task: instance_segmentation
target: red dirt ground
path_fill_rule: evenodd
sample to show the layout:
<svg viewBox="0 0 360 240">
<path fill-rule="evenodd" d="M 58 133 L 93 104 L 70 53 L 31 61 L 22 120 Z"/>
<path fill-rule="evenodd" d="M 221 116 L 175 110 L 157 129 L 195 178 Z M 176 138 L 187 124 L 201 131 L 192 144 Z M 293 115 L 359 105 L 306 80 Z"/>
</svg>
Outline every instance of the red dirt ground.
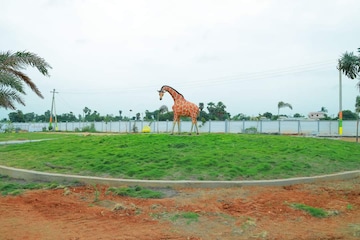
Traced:
<svg viewBox="0 0 360 240">
<path fill-rule="evenodd" d="M 0 239 L 121 239 L 126 240 L 169 239 L 188 239 L 192 240 L 201 239 L 327 239 L 360 239 L 360 178 L 344 181 L 325 182 L 314 184 L 304 184 L 285 187 L 249 187 L 210 189 L 176 189 L 176 195 L 160 199 L 139 199 L 105 194 L 107 186 L 97 186 L 98 191 L 92 186 L 73 187 L 66 189 L 28 191 L 20 196 L 12 196 L 0 197 Z M 321 208 L 329 212 L 329 216 L 324 218 L 317 218 L 301 210 L 297 210 L 291 207 L 291 203 L 301 203 L 314 207 Z M 186 217 L 183 213 L 196 213 L 199 218 Z"/>
</svg>

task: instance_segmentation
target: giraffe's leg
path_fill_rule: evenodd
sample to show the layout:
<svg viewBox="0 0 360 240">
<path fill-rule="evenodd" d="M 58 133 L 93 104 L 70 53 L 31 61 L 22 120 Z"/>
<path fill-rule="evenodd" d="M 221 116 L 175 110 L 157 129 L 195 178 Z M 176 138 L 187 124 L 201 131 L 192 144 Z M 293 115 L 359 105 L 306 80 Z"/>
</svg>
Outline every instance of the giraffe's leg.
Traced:
<svg viewBox="0 0 360 240">
<path fill-rule="evenodd" d="M 180 136 L 180 117 L 177 121 L 178 129 L 178 133 Z"/>
<path fill-rule="evenodd" d="M 195 121 L 192 121 L 192 123 L 190 135 L 191 135 L 193 130 L 193 126 L 195 126 L 196 134 L 199 135 L 198 126 L 197 125 L 197 121 L 193 120 Z"/>
<path fill-rule="evenodd" d="M 171 135 L 175 134 L 174 133 L 174 130 L 176 122 L 174 119 L 173 124 Z"/>
<path fill-rule="evenodd" d="M 189 135 L 192 135 L 194 123 L 192 123 L 191 128 Z"/>
<path fill-rule="evenodd" d="M 199 130 L 198 129 L 197 122 L 195 122 L 195 126 L 197 135 L 199 135 Z"/>
</svg>

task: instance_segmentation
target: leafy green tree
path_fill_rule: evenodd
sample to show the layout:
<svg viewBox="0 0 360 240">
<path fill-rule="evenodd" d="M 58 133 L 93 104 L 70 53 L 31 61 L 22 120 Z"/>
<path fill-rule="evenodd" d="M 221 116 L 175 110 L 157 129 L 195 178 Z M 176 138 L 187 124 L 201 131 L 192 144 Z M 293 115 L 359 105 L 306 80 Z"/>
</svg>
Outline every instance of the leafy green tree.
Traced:
<svg viewBox="0 0 360 240">
<path fill-rule="evenodd" d="M 76 116 L 72 113 L 74 112 L 69 112 L 71 113 L 66 113 L 59 115 L 57 115 L 57 120 L 60 122 L 73 122 L 77 121 Z"/>
<path fill-rule="evenodd" d="M 102 117 L 101 118 L 100 113 L 98 113 L 95 109 L 94 112 L 89 115 L 89 114 L 86 116 L 86 120 L 91 122 L 96 121 L 100 121 L 104 120 L 104 117 Z M 91 113 L 91 110 L 90 111 Z"/>
<path fill-rule="evenodd" d="M 220 100 L 216 105 L 212 102 L 208 103 L 207 110 L 208 108 L 209 115 L 209 119 L 214 120 L 223 120 L 228 119 L 230 118 L 230 114 L 225 110 L 226 107 Z"/>
<path fill-rule="evenodd" d="M 357 118 L 357 114 L 353 112 L 350 110 L 346 110 L 342 111 L 343 113 L 343 120 L 356 120 Z"/>
<path fill-rule="evenodd" d="M 24 118 L 25 122 L 31 122 L 35 121 L 35 113 L 33 112 L 29 113 L 24 114 Z"/>
<path fill-rule="evenodd" d="M 9 51 L 7 52 L 1 52 L 0 55 L 0 107 L 7 109 L 9 108 L 15 110 L 15 103 L 25 105 L 25 103 L 21 96 L 26 94 L 25 92 L 23 83 L 30 87 L 32 91 L 36 93 L 39 97 L 43 98 L 42 94 L 37 87 L 30 78 L 24 73 L 21 70 L 25 69 L 27 65 L 28 66 L 37 68 L 38 71 L 45 76 L 49 76 L 48 69 L 51 69 L 51 66 L 42 58 L 33 53 L 25 51 L 13 53 Z"/>
<path fill-rule="evenodd" d="M 264 112 L 262 116 L 267 118 L 268 119 L 272 119 L 273 114 L 269 112 L 265 112 L 265 114 Z"/>
<path fill-rule="evenodd" d="M 250 120 L 250 117 L 245 115 L 246 114 L 240 113 L 236 115 L 231 118 L 233 120 Z"/>
<path fill-rule="evenodd" d="M 10 121 L 13 122 L 25 122 L 25 120 L 23 112 L 20 110 L 15 111 L 17 112 L 12 112 L 8 114 L 9 118 Z"/>
</svg>

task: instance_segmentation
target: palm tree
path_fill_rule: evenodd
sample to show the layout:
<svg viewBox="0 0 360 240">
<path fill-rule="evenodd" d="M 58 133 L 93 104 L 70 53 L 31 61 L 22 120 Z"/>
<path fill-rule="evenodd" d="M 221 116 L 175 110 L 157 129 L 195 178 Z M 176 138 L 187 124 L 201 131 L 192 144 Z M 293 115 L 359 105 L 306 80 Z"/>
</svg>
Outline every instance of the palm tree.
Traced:
<svg viewBox="0 0 360 240">
<path fill-rule="evenodd" d="M 357 78 L 360 74 L 360 56 L 355 56 L 353 52 L 345 52 L 341 57 L 339 60 L 338 65 L 338 69 L 344 73 L 348 78 L 353 79 Z M 360 52 L 360 48 L 358 48 L 359 54 Z"/>
<path fill-rule="evenodd" d="M 326 112 L 327 114 L 328 110 L 325 108 L 327 107 L 321 107 L 320 113 L 321 112 Z"/>
<path fill-rule="evenodd" d="M 30 87 L 32 91 L 36 93 L 39 97 L 43 98 L 42 94 L 37 87 L 28 76 L 20 71 L 26 68 L 26 66 L 36 67 L 40 73 L 46 76 L 50 76 L 47 69 L 51 69 L 51 66 L 42 58 L 33 53 L 25 51 L 13 53 L 9 51 L 7 52 L 0 52 L 0 107 L 9 108 L 15 110 L 15 102 L 25 105 L 24 101 L 21 97 L 22 93 L 24 96 L 25 94 L 23 83 L 25 83 Z"/>
<path fill-rule="evenodd" d="M 342 71 L 348 78 L 353 79 L 358 78 L 359 80 L 359 81 L 356 85 L 360 91 L 360 48 L 358 48 L 359 56 L 355 56 L 353 52 L 346 52 L 343 54 L 342 55 L 338 62 L 338 66 L 337 67 L 340 72 Z"/>
<path fill-rule="evenodd" d="M 339 99 L 339 104 L 340 108 L 339 113 L 339 133 L 341 136 L 342 132 L 342 93 L 341 72 L 343 72 L 348 78 L 353 79 L 360 77 L 360 56 L 355 56 L 353 52 L 345 52 L 338 61 L 338 65 L 337 67 L 339 71 L 339 82 L 340 86 Z M 360 80 L 357 84 L 358 89 L 360 90 Z M 360 48 L 358 48 L 358 52 L 360 53 Z"/>
<path fill-rule="evenodd" d="M 279 117 L 280 108 L 289 107 L 292 111 L 292 105 L 288 103 L 286 103 L 282 101 L 281 100 L 278 104 L 278 115 Z"/>
</svg>

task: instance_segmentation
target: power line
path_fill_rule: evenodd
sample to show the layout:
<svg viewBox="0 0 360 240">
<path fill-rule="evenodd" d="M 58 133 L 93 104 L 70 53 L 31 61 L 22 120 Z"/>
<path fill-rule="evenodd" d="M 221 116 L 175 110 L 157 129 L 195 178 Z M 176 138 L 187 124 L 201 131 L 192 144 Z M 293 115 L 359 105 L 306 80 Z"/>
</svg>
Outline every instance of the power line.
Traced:
<svg viewBox="0 0 360 240">
<path fill-rule="evenodd" d="M 225 76 L 212 78 L 192 80 L 191 82 L 181 83 L 177 84 L 177 86 L 181 86 L 192 87 L 197 86 L 227 84 L 235 82 L 239 83 L 243 82 L 252 81 L 258 81 L 266 79 L 280 77 L 302 73 L 311 72 L 321 71 L 333 68 L 335 69 L 334 59 L 324 61 L 305 64 L 280 68 L 266 70 L 255 72 L 248 72 Z M 64 91 L 61 93 L 66 94 L 116 94 L 123 93 L 131 91 L 138 91 L 142 89 L 159 88 L 159 86 L 152 85 L 145 85 L 133 87 L 127 87 L 120 90 L 108 89 L 101 89 L 82 91 Z"/>
</svg>

